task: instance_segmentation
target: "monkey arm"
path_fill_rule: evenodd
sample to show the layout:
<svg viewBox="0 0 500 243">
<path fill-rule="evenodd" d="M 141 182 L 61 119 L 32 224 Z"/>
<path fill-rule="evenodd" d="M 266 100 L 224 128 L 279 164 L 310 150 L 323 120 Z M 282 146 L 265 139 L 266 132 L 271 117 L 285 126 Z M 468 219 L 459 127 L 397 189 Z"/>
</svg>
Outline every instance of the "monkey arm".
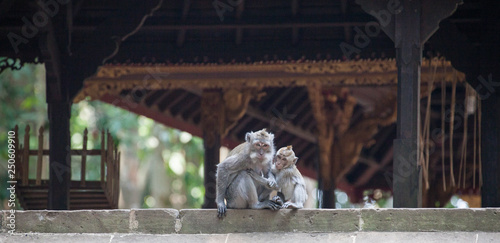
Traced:
<svg viewBox="0 0 500 243">
<path fill-rule="evenodd" d="M 273 173 L 269 173 L 270 177 L 268 178 L 266 178 L 260 175 L 255 171 L 251 169 L 247 169 L 247 172 L 254 180 L 256 182 L 260 185 L 264 186 L 268 189 L 279 190 L 279 188 L 275 180 L 274 175 L 271 174 Z M 271 177 L 272 175 L 272 179 Z"/>
<path fill-rule="evenodd" d="M 274 190 L 278 190 L 280 189 L 279 186 L 276 181 L 275 175 L 270 171 L 268 173 L 268 180 L 269 186 L 273 188 Z"/>
<path fill-rule="evenodd" d="M 229 177 L 227 171 L 227 169 L 223 163 L 222 163 L 217 166 L 216 182 L 216 201 L 215 199 L 217 206 L 218 217 L 221 218 L 225 216 L 227 208 L 224 202 L 227 187 L 229 186 Z"/>
<path fill-rule="evenodd" d="M 218 216 L 219 218 L 223 217 L 226 213 L 227 208 L 224 201 L 226 194 L 227 189 L 239 170 L 242 170 L 242 163 L 238 161 L 239 158 L 236 154 L 227 158 L 223 161 L 217 166 L 216 183 L 216 202 L 218 210 Z"/>
<path fill-rule="evenodd" d="M 307 192 L 305 186 L 305 184 L 302 184 L 294 182 L 294 189 L 293 194 L 290 200 L 289 200 L 283 204 L 283 208 L 294 208 L 296 209 L 303 208 L 304 204 L 308 197 Z"/>
</svg>

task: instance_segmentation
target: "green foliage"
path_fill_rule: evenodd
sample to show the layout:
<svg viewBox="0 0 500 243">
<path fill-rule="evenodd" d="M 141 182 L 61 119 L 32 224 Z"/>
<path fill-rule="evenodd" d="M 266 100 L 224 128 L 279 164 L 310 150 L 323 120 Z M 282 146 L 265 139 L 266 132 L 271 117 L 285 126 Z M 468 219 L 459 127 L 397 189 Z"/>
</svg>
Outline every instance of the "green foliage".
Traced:
<svg viewBox="0 0 500 243">
<path fill-rule="evenodd" d="M 24 127 L 29 124 L 33 128 L 46 124 L 45 84 L 45 80 L 40 78 L 46 74 L 42 65 L 27 64 L 19 70 L 14 71 L 7 69 L 0 73 L 0 153 L 0 160 L 7 161 L 8 152 L 7 151 L 7 132 L 13 130 L 14 126 L 19 124 L 19 133 L 15 135 L 21 140 L 24 133 Z M 7 163 L 1 163 L 0 178 L 0 188 L 6 188 L 7 174 Z M 0 190 L 0 201 L 4 201 L 9 196 L 7 190 Z M 36 137 L 32 137 L 29 143 L 36 145 Z M 0 209 L 7 207 L 2 202 Z"/>
<path fill-rule="evenodd" d="M 152 120 L 102 102 L 86 100 L 72 105 L 70 125 L 71 137 L 71 148 L 76 149 L 81 149 L 83 145 L 83 132 L 86 127 L 89 133 L 88 149 L 99 149 L 101 145 L 101 131 L 108 130 L 112 135 L 116 144 L 122 152 L 131 151 L 132 160 L 137 160 L 139 165 L 134 175 L 146 181 L 138 184 L 138 190 L 142 191 L 140 200 L 143 207 L 154 207 L 199 208 L 203 202 L 204 191 L 202 174 L 203 168 L 203 140 L 181 131 L 158 124 Z M 6 70 L 0 74 L 0 122 L 0 157 L 4 162 L 7 157 L 7 132 L 17 124 L 20 131 L 17 136 L 21 141 L 24 134 L 24 128 L 28 123 L 31 127 L 30 148 L 35 149 L 38 145 L 37 135 L 39 126 L 46 126 L 45 139 L 48 140 L 47 112 L 45 94 L 45 70 L 42 65 L 26 65 L 18 71 Z M 100 158 L 89 156 L 87 160 L 86 180 L 100 180 Z M 72 180 L 79 180 L 81 159 L 77 156 L 72 156 Z M 152 163 L 158 160 L 162 161 L 163 173 L 157 174 L 147 170 Z M 5 188 L 7 179 L 6 174 L 6 163 L 1 163 L 2 169 L 0 175 L 0 187 Z M 3 189 L 0 193 L 0 201 L 4 201 L 8 196 L 7 191 Z M 167 188 L 163 194 L 152 195 L 159 188 Z M 30 179 L 35 177 L 34 166 L 30 166 Z M 157 184 L 157 177 L 161 177 L 165 184 Z M 149 171 L 143 175 L 140 171 Z M 124 178 L 131 175 L 120 175 Z M 0 204 L 0 209 L 5 207 Z M 128 166 L 122 162 L 122 166 Z"/>
</svg>

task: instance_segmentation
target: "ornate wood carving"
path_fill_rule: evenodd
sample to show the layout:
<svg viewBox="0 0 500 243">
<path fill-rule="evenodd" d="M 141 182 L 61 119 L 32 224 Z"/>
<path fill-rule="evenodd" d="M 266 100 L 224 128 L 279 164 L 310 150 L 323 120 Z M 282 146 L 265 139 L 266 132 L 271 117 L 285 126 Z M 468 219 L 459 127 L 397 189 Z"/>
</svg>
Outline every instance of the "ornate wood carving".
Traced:
<svg viewBox="0 0 500 243">
<path fill-rule="evenodd" d="M 224 121 L 222 133 L 222 137 L 226 136 L 230 129 L 232 129 L 243 116 L 246 112 L 249 103 L 252 98 L 259 100 L 266 93 L 259 93 L 259 91 L 255 89 L 246 89 L 242 90 L 232 89 L 224 91 L 223 95 L 224 107 Z"/>
<path fill-rule="evenodd" d="M 336 161 L 332 161 L 333 156 L 330 156 L 334 147 L 334 143 L 335 137 L 343 136 L 349 127 L 354 108 L 357 103 L 357 100 L 349 94 L 349 89 L 345 87 L 336 87 L 328 88 L 322 87 L 319 82 L 313 82 L 308 87 L 308 92 L 314 117 L 316 118 L 318 137 L 318 143 L 320 150 L 320 172 L 323 180 L 323 188 L 329 188 L 337 177 L 333 173 Z"/>
<path fill-rule="evenodd" d="M 187 86 L 202 89 L 222 89 L 229 90 L 234 89 L 239 90 L 248 88 L 259 89 L 267 87 L 285 87 L 308 86 L 313 80 L 324 86 L 349 86 L 370 85 L 377 86 L 397 84 L 397 73 L 396 62 L 392 59 L 386 60 L 362 60 L 342 62 L 336 61 L 293 63 L 265 63 L 222 65 L 174 65 L 170 66 L 162 65 L 108 65 L 100 67 L 96 75 L 87 79 L 84 83 L 84 87 L 75 98 L 74 103 L 89 97 L 97 100 L 105 94 L 117 95 L 123 90 L 128 90 L 140 88 L 150 90 L 183 88 Z M 448 61 L 442 61 L 438 65 L 435 79 L 453 80 L 453 69 Z M 433 78 L 431 69 L 430 60 L 424 60 L 422 64 L 422 82 L 425 83 Z M 462 82 L 466 78 L 462 73 L 458 73 L 458 79 Z"/>
<path fill-rule="evenodd" d="M 396 121 L 397 116 L 396 107 L 396 95 L 390 95 L 377 103 L 373 111 L 364 115 L 363 119 L 355 124 L 351 125 L 351 120 L 357 100 L 351 95 L 349 89 L 345 87 L 323 87 L 318 83 L 313 82 L 308 86 L 309 96 L 314 116 L 317 122 L 318 140 L 320 151 L 320 171 L 323 182 L 323 187 L 328 188 L 332 183 L 336 182 L 356 164 L 359 159 L 361 151 L 364 147 L 371 146 L 375 142 L 372 138 L 379 130 L 379 126 L 386 126 Z"/>
<path fill-rule="evenodd" d="M 337 143 L 334 144 L 331 155 L 333 167 L 331 172 L 334 178 L 337 180 L 343 177 L 358 161 L 361 151 L 365 147 L 371 147 L 375 142 L 372 137 L 379 132 L 379 127 L 389 125 L 395 122 L 397 117 L 396 100 L 396 95 L 392 95 L 377 103 L 373 112 L 365 115 L 364 119 L 351 126 L 343 134 L 339 134 L 336 138 Z"/>
<path fill-rule="evenodd" d="M 256 98 L 258 99 L 264 94 L 255 89 L 246 89 L 242 90 L 231 89 L 223 91 L 217 90 L 207 90 L 203 91 L 201 105 L 202 127 L 206 134 L 205 137 L 206 141 L 210 146 L 215 140 L 215 136 L 225 137 L 231 128 L 232 129 L 243 116 L 246 112 L 249 103 L 252 98 Z"/>
<path fill-rule="evenodd" d="M 223 130 L 224 119 L 225 121 L 224 114 L 225 116 L 224 108 L 224 104 L 221 93 L 220 91 L 205 91 L 202 93 L 201 104 L 201 120 L 202 128 L 204 132 L 204 141 L 210 148 L 214 145 L 216 140 L 218 135 L 220 139 Z"/>
</svg>

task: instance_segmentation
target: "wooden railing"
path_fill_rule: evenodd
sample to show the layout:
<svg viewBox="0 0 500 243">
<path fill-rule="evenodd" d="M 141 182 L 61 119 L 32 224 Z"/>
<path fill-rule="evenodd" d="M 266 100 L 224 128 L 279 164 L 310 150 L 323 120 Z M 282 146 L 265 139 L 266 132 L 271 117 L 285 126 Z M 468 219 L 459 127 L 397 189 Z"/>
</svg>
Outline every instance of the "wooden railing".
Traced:
<svg viewBox="0 0 500 243">
<path fill-rule="evenodd" d="M 119 193 L 120 154 L 114 144 L 111 134 L 108 132 L 101 131 L 101 149 L 87 149 L 88 143 L 88 129 L 85 129 L 83 135 L 83 145 L 82 149 L 70 149 L 70 156 L 81 156 L 81 168 L 80 172 L 81 176 L 79 186 L 84 189 L 87 185 L 86 175 L 87 159 L 88 156 L 100 156 L 100 184 L 106 195 L 110 204 L 113 208 L 117 208 Z M 42 186 L 42 178 L 43 156 L 49 156 L 49 150 L 43 148 L 44 134 L 44 130 L 43 126 L 38 129 L 38 150 L 30 150 L 30 127 L 28 124 L 25 129 L 24 141 L 21 146 L 16 135 L 15 139 L 16 149 L 16 179 L 20 182 L 20 186 Z M 30 184 L 29 171 L 29 156 L 37 156 L 36 171 L 36 178 L 34 184 Z M 18 135 L 18 128 L 17 124 L 14 130 Z"/>
</svg>

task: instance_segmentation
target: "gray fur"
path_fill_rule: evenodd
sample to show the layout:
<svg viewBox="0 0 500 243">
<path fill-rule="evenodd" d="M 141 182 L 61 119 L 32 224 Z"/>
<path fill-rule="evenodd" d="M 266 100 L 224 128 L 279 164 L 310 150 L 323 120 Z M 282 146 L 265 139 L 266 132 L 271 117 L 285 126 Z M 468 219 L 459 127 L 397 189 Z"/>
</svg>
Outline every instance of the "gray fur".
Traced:
<svg viewBox="0 0 500 243">
<path fill-rule="evenodd" d="M 274 135 L 266 132 L 264 129 L 260 131 L 247 133 L 245 137 L 246 142 L 239 145 L 231 151 L 226 159 L 219 164 L 217 168 L 216 186 L 216 200 L 219 218 L 223 217 L 226 213 L 226 208 L 239 208 L 237 209 L 250 208 L 256 209 L 269 208 L 275 211 L 281 207 L 269 199 L 271 190 L 257 182 L 248 174 L 247 170 L 253 170 L 259 173 L 269 174 L 271 162 L 275 152 L 273 143 Z M 266 144 L 267 148 L 259 147 L 253 144 Z M 263 153 L 263 158 L 259 159 L 257 154 Z M 224 202 L 225 198 L 227 205 Z"/>
</svg>

